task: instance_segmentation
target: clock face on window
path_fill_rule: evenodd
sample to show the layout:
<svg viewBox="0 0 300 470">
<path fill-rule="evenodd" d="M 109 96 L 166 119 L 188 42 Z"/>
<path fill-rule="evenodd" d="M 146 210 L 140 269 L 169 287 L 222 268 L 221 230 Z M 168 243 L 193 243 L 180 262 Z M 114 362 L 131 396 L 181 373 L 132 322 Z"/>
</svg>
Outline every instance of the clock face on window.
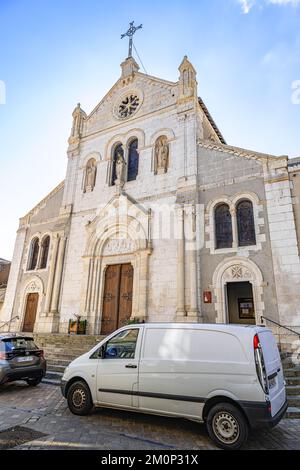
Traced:
<svg viewBox="0 0 300 470">
<path fill-rule="evenodd" d="M 135 94 L 130 94 L 125 97 L 123 97 L 118 107 L 118 117 L 123 119 L 127 118 L 131 116 L 136 112 L 139 107 L 140 103 L 140 98 Z"/>
</svg>

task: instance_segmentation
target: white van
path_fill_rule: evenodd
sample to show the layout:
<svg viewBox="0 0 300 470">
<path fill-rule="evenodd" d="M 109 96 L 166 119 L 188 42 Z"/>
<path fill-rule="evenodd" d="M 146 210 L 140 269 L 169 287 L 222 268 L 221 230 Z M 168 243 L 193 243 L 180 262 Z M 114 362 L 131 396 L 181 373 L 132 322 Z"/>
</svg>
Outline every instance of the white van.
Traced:
<svg viewBox="0 0 300 470">
<path fill-rule="evenodd" d="M 62 392 L 72 413 L 79 415 L 88 414 L 93 407 L 108 407 L 174 417 L 181 417 L 206 423 L 210 437 L 222 448 L 237 449 L 246 441 L 249 428 L 268 427 L 275 426 L 285 414 L 287 406 L 284 377 L 279 353 L 275 339 L 270 330 L 263 327 L 252 326 L 213 324 L 136 324 L 124 327 L 111 334 L 90 351 L 76 359 L 66 368 L 62 380 Z"/>
</svg>

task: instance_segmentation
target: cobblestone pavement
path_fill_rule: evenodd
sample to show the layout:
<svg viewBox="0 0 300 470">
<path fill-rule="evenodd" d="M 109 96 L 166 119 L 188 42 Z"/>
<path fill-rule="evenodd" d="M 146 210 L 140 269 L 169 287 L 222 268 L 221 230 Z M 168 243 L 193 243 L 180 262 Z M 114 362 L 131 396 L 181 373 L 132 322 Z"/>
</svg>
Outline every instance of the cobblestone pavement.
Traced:
<svg viewBox="0 0 300 470">
<path fill-rule="evenodd" d="M 17 449 L 85 449 L 126 450 L 130 449 L 163 450 L 191 450 L 212 449 L 216 448 L 209 438 L 204 425 L 184 420 L 159 417 L 105 409 L 95 411 L 92 415 L 85 417 L 74 416 L 69 411 L 65 400 L 62 396 L 59 387 L 43 384 L 31 388 L 22 382 L 0 386 L 0 431 L 18 425 L 42 432 L 46 436 L 14 448 Z M 243 448 L 248 449 L 300 449 L 300 420 L 282 420 L 278 426 L 270 431 L 262 431 L 251 434 L 248 442 Z"/>
</svg>

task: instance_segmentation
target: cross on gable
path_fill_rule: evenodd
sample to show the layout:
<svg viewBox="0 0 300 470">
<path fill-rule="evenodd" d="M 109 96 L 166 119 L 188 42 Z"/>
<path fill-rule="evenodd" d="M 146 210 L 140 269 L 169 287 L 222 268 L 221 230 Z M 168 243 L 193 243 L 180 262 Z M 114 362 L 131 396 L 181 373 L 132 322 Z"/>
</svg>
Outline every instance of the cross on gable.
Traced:
<svg viewBox="0 0 300 470">
<path fill-rule="evenodd" d="M 120 36 L 122 40 L 125 36 L 129 37 L 129 49 L 128 58 L 131 58 L 132 56 L 133 37 L 137 30 L 142 28 L 143 27 L 142 24 L 136 27 L 135 25 L 134 27 L 134 21 L 132 22 L 130 22 L 128 31 Z"/>
</svg>

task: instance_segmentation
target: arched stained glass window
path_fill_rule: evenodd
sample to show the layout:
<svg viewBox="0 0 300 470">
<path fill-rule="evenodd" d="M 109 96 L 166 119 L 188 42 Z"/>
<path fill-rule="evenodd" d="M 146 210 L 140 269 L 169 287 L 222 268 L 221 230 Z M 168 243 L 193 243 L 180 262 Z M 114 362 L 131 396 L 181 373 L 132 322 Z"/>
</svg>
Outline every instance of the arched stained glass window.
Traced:
<svg viewBox="0 0 300 470">
<path fill-rule="evenodd" d="M 122 144 L 118 144 L 115 148 L 113 154 L 112 173 L 111 181 L 111 185 L 114 185 L 117 178 L 116 171 L 116 164 L 118 156 L 120 153 L 124 158 L 124 153 Z"/>
<path fill-rule="evenodd" d="M 138 174 L 139 159 L 138 150 L 137 152 L 138 146 L 138 140 L 136 139 L 132 141 L 131 140 L 128 151 L 128 176 L 126 180 L 131 181 L 135 180 Z"/>
<path fill-rule="evenodd" d="M 47 236 L 43 239 L 42 244 L 42 250 L 40 266 L 41 269 L 45 269 L 47 267 L 47 263 L 49 251 L 50 243 L 50 238 L 51 237 Z"/>
<path fill-rule="evenodd" d="M 237 204 L 237 218 L 238 238 L 238 242 L 239 246 L 247 246 L 256 244 L 256 239 L 254 219 L 253 212 L 253 206 L 251 201 L 247 200 L 243 200 Z"/>
<path fill-rule="evenodd" d="M 39 249 L 39 240 L 38 238 L 34 238 L 31 243 L 30 252 L 30 258 L 28 270 L 32 270 L 36 269 L 38 259 Z"/>
<path fill-rule="evenodd" d="M 219 204 L 215 209 L 215 229 L 216 247 L 217 249 L 226 248 L 231 248 L 233 240 L 232 227 L 232 220 L 229 206 L 226 204 Z"/>
</svg>

